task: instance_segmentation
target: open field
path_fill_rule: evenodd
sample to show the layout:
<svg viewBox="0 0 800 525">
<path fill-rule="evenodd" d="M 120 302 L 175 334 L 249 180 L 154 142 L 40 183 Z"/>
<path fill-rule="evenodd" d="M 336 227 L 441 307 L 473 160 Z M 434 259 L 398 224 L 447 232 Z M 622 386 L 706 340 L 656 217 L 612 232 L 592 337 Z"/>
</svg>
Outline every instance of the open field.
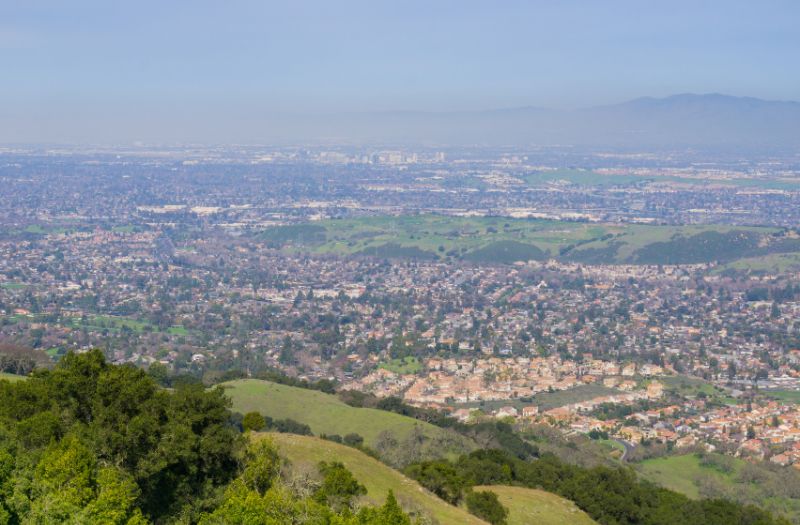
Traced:
<svg viewBox="0 0 800 525">
<path fill-rule="evenodd" d="M 422 509 L 423 513 L 431 516 L 443 525 L 455 524 L 483 524 L 485 523 L 462 509 L 448 504 L 423 488 L 415 481 L 408 478 L 397 471 L 356 449 L 317 438 L 287 434 L 259 434 L 270 436 L 277 444 L 281 453 L 294 464 L 306 463 L 315 465 L 321 461 L 341 461 L 367 489 L 366 500 L 375 505 L 382 504 L 389 490 L 393 491 L 399 501 L 407 510 Z"/>
<path fill-rule="evenodd" d="M 647 175 L 605 174 L 583 169 L 558 169 L 556 170 L 543 170 L 527 175 L 524 180 L 529 186 L 543 186 L 557 184 L 570 184 L 596 187 L 619 186 L 627 186 L 637 184 L 670 184 L 706 187 L 737 187 L 746 188 L 753 187 L 769 189 L 795 190 L 800 188 L 800 182 L 795 178 L 759 178 L 755 177 L 717 178 L 664 175 Z"/>
<path fill-rule="evenodd" d="M 728 263 L 715 268 L 714 273 L 723 273 L 730 270 L 743 271 L 747 271 L 757 273 L 781 273 L 789 271 L 796 271 L 800 270 L 800 253 L 776 253 L 755 257 L 745 258 Z"/>
<path fill-rule="evenodd" d="M 553 392 L 544 392 L 537 394 L 533 397 L 533 404 L 537 405 L 543 411 L 573 403 L 584 401 L 597 397 L 615 394 L 620 392 L 619 390 L 606 387 L 601 384 L 590 384 L 580 386 L 566 390 Z"/>
<path fill-rule="evenodd" d="M 700 496 L 698 488 L 694 480 L 702 475 L 711 476 L 721 483 L 725 484 L 729 483 L 729 476 L 715 469 L 701 466 L 700 461 L 693 453 L 683 455 L 645 460 L 639 464 L 643 477 L 660 485 L 684 494 L 692 498 L 696 498 Z M 736 469 L 740 468 L 742 462 L 737 460 Z"/>
<path fill-rule="evenodd" d="M 491 485 L 473 487 L 477 491 L 490 491 L 495 493 L 503 505 L 509 510 L 508 525 L 560 525 L 564 524 L 577 525 L 589 525 L 597 523 L 571 501 L 554 494 L 540 490 L 520 487 Z"/>
<path fill-rule="evenodd" d="M 84 318 L 80 317 L 66 317 L 58 324 L 73 329 L 84 329 L 90 331 L 116 333 L 126 330 L 138 333 L 148 332 L 159 333 L 165 332 L 172 335 L 183 336 L 188 335 L 189 331 L 181 325 L 175 325 L 162 330 L 157 326 L 147 321 L 126 317 L 107 315 L 89 315 Z M 5 318 L 12 322 L 47 322 L 49 321 L 36 314 L 21 315 L 15 314 Z"/>
<path fill-rule="evenodd" d="M 478 408 L 485 412 L 490 412 L 506 406 L 511 406 L 520 410 L 525 406 L 536 405 L 543 411 L 573 403 L 584 401 L 600 396 L 609 395 L 620 392 L 619 390 L 606 387 L 600 384 L 581 385 L 567 390 L 551 392 L 542 392 L 535 395 L 531 398 L 525 398 L 483 401 L 460 404 L 459 407 Z"/>
<path fill-rule="evenodd" d="M 400 374 L 417 374 L 422 368 L 422 364 L 415 356 L 409 356 L 402 359 L 393 359 L 380 365 L 381 368 Z"/>
<path fill-rule="evenodd" d="M 233 401 L 233 410 L 243 413 L 255 411 L 275 419 L 292 419 L 308 425 L 314 434 L 336 434 L 343 436 L 349 433 L 357 433 L 364 437 L 366 446 L 374 446 L 380 432 L 388 431 L 401 440 L 406 438 L 416 426 L 430 440 L 438 440 L 442 442 L 453 442 L 460 451 L 472 450 L 476 445 L 466 438 L 436 426 L 394 413 L 376 409 L 351 407 L 335 396 L 321 392 L 283 385 L 260 380 L 244 379 L 221 384 Z"/>
<path fill-rule="evenodd" d="M 717 403 L 732 404 L 736 404 L 737 400 L 727 395 L 724 390 L 700 378 L 693 377 L 682 375 L 658 377 L 658 380 L 663 383 L 666 390 L 674 392 L 684 397 L 696 398 L 698 395 L 703 396 Z"/>
<path fill-rule="evenodd" d="M 8 290 L 20 290 L 25 289 L 30 285 L 24 284 L 26 283 L 9 282 L 5 282 L 0 284 L 0 287 L 4 288 Z"/>
<path fill-rule="evenodd" d="M 289 252 L 373 256 L 385 258 L 452 259 L 484 263 L 512 263 L 518 261 L 556 259 L 586 263 L 607 264 L 685 264 L 742 261 L 752 261 L 759 264 L 760 258 L 784 254 L 787 263 L 800 255 L 800 240 L 778 228 L 703 225 L 665 226 L 606 224 L 533 219 L 513 219 L 505 217 L 461 217 L 430 215 L 386 216 L 352 219 L 325 220 L 311 223 L 272 227 L 254 234 L 261 241 Z"/>
<path fill-rule="evenodd" d="M 761 393 L 765 395 L 776 399 L 782 401 L 800 404 L 800 391 L 794 390 L 762 390 Z"/>
</svg>

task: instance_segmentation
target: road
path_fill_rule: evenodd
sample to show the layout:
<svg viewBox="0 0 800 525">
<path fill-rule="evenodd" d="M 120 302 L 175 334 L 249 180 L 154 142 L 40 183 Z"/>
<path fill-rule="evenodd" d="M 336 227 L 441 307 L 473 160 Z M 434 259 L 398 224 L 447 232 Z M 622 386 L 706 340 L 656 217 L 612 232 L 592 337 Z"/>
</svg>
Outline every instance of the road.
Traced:
<svg viewBox="0 0 800 525">
<path fill-rule="evenodd" d="M 625 462 L 629 453 L 635 449 L 634 445 L 626 441 L 619 439 L 615 439 L 613 440 L 620 444 L 624 447 L 624 451 L 620 459 L 621 461 Z"/>
</svg>

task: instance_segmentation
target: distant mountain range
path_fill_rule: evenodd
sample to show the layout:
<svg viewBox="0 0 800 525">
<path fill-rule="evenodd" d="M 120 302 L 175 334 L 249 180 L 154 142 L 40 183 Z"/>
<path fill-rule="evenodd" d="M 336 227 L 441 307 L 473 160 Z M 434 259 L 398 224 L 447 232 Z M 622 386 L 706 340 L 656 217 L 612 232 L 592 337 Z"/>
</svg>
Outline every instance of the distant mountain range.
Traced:
<svg viewBox="0 0 800 525">
<path fill-rule="evenodd" d="M 663 98 L 640 98 L 619 104 L 593 107 L 575 110 L 556 110 L 532 107 L 460 112 L 386 112 L 341 114 L 324 117 L 309 117 L 294 122 L 290 127 L 311 132 L 319 137 L 394 141 L 420 143 L 426 142 L 456 144 L 535 144 L 548 145 L 565 144 L 610 147 L 712 147 L 791 148 L 800 147 L 800 103 L 791 101 L 770 101 L 747 97 L 736 97 L 719 94 L 681 94 Z"/>
</svg>

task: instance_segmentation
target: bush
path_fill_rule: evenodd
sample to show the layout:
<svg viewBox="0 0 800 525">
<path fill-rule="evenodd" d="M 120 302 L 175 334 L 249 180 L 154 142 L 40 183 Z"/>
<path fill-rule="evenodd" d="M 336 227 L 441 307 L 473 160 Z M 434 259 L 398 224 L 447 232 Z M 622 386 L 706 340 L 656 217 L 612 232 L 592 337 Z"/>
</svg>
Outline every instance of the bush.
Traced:
<svg viewBox="0 0 800 525">
<path fill-rule="evenodd" d="M 421 485 L 449 503 L 457 505 L 461 500 L 465 483 L 462 477 L 460 477 L 456 469 L 447 461 L 427 461 L 425 462 L 412 465 L 405 470 L 405 474 L 413 479 L 417 480 Z"/>
<path fill-rule="evenodd" d="M 505 525 L 507 522 L 508 511 L 500 502 L 496 494 L 489 491 L 481 491 L 477 492 L 470 492 L 466 497 L 466 501 L 467 507 L 470 513 L 488 522 L 493 525 Z"/>
<path fill-rule="evenodd" d="M 266 422 L 264 418 L 260 413 L 256 412 L 250 412 L 245 414 L 242 421 L 242 427 L 244 431 L 259 431 L 265 428 Z"/>
<path fill-rule="evenodd" d="M 362 446 L 364 442 L 364 438 L 360 435 L 356 433 L 350 433 L 345 435 L 343 439 L 343 443 L 349 446 L 354 447 L 358 447 Z"/>
</svg>

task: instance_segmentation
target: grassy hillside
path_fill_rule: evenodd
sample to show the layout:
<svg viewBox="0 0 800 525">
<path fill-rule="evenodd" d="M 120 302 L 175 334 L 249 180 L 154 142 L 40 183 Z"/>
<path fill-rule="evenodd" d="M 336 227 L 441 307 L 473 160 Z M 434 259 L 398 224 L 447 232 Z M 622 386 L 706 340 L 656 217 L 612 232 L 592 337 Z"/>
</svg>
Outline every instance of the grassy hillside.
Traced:
<svg viewBox="0 0 800 525">
<path fill-rule="evenodd" d="M 287 434 L 260 434 L 271 436 L 279 446 L 280 453 L 285 456 L 295 465 L 305 463 L 315 465 L 321 461 L 341 461 L 367 489 L 366 499 L 371 503 L 378 505 L 382 503 L 391 488 L 400 503 L 408 510 L 421 510 L 423 515 L 430 515 L 442 525 L 481 524 L 485 523 L 464 510 L 450 505 L 424 489 L 414 481 L 356 449 L 317 438 Z"/>
<path fill-rule="evenodd" d="M 315 434 L 336 434 L 343 436 L 349 433 L 357 433 L 363 436 L 368 446 L 373 446 L 381 432 L 388 431 L 400 440 L 405 439 L 416 426 L 432 444 L 436 443 L 453 453 L 471 451 L 476 445 L 464 437 L 436 426 L 394 413 L 375 409 L 350 407 L 335 396 L 321 392 L 283 385 L 255 379 L 243 379 L 222 384 L 233 403 L 233 410 L 243 413 L 255 411 L 275 419 L 289 418 L 308 425 Z"/>
<path fill-rule="evenodd" d="M 473 489 L 478 491 L 487 490 L 495 493 L 503 505 L 509 510 L 508 525 L 560 525 L 564 524 L 577 525 L 590 525 L 596 523 L 584 512 L 577 507 L 573 502 L 554 494 L 539 490 L 520 487 L 506 486 L 478 486 Z"/>
<path fill-rule="evenodd" d="M 640 465 L 640 471 L 644 477 L 660 485 L 697 499 L 700 495 L 698 487 L 695 480 L 702 476 L 708 476 L 725 485 L 729 482 L 729 476 L 716 469 L 702 467 L 698 458 L 693 454 L 688 454 L 645 460 Z M 734 468 L 740 468 L 739 460 Z"/>
<path fill-rule="evenodd" d="M 776 254 L 800 254 L 800 240 L 776 228 L 708 225 L 664 226 L 583 223 L 533 219 L 514 219 L 503 217 L 457 217 L 425 215 L 419 216 L 385 217 L 328 220 L 306 225 L 274 226 L 255 235 L 259 240 L 288 251 L 346 255 L 368 255 L 382 257 L 433 259 L 450 258 L 485 263 L 503 263 L 554 258 L 589 263 L 670 264 L 743 261 L 757 263 L 764 257 Z"/>
<path fill-rule="evenodd" d="M 793 523 L 800 523 L 800 473 L 790 468 L 783 468 L 761 463 L 752 464 L 734 457 L 711 454 L 705 461 L 693 453 L 646 460 L 635 466 L 641 476 L 657 484 L 684 494 L 692 498 L 723 498 L 744 503 L 756 504 L 778 515 L 783 515 Z"/>
<path fill-rule="evenodd" d="M 26 376 L 22 376 L 14 374 L 4 373 L 6 372 L 0 372 L 0 380 L 7 380 L 13 382 L 24 380 L 26 379 Z"/>
</svg>

